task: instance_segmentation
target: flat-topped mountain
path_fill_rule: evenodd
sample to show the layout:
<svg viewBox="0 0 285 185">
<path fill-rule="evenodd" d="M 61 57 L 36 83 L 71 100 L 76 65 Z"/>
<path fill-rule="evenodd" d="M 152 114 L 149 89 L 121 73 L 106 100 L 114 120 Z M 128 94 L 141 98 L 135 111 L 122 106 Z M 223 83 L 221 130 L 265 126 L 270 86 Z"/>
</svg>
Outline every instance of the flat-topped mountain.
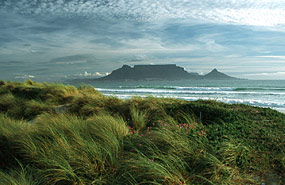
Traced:
<svg viewBox="0 0 285 185">
<path fill-rule="evenodd" d="M 103 80 L 127 80 L 125 79 L 134 80 L 144 80 L 165 79 L 171 80 L 180 79 L 185 79 L 190 78 L 196 76 L 185 71 L 182 67 L 177 66 L 174 64 L 168 64 L 166 65 L 136 65 L 133 67 L 127 66 L 129 65 L 124 65 L 120 68 L 115 70 L 109 75 L 101 78 Z"/>
<path fill-rule="evenodd" d="M 110 81 L 121 80 L 171 80 L 192 79 L 236 79 L 218 71 L 217 69 L 212 70 L 211 72 L 205 75 L 201 75 L 192 72 L 190 73 L 184 70 L 184 68 L 180 67 L 175 64 L 167 64 L 163 65 L 136 65 L 133 67 L 126 65 L 124 65 L 120 68 L 115 70 L 110 74 L 101 78 L 95 80 L 106 80 Z"/>
</svg>

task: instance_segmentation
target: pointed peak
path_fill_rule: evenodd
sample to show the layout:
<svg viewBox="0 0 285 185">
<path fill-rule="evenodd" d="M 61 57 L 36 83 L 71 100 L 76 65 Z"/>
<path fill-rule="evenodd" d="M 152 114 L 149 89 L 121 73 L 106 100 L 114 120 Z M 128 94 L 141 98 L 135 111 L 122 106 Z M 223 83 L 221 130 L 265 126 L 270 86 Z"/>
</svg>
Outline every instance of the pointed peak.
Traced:
<svg viewBox="0 0 285 185">
<path fill-rule="evenodd" d="M 219 71 L 215 68 L 210 72 L 217 72 Z"/>
<path fill-rule="evenodd" d="M 128 65 L 123 65 L 122 68 L 132 68 Z"/>
</svg>

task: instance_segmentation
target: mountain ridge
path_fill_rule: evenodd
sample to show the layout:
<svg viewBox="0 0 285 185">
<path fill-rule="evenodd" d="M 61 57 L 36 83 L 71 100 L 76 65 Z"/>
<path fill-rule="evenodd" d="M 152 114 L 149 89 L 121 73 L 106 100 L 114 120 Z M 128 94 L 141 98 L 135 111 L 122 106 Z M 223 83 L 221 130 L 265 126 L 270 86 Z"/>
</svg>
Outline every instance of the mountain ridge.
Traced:
<svg viewBox="0 0 285 185">
<path fill-rule="evenodd" d="M 210 72 L 205 75 L 200 75 L 196 73 L 190 72 L 185 71 L 182 67 L 178 66 L 175 64 L 163 64 L 159 65 L 135 65 L 132 67 L 128 65 L 124 65 L 120 68 L 113 70 L 109 75 L 93 80 L 119 81 L 117 80 L 172 80 L 195 79 L 215 79 L 213 80 L 220 79 L 237 79 L 239 78 L 232 77 L 223 73 L 218 71 L 216 68 L 214 69 Z"/>
</svg>

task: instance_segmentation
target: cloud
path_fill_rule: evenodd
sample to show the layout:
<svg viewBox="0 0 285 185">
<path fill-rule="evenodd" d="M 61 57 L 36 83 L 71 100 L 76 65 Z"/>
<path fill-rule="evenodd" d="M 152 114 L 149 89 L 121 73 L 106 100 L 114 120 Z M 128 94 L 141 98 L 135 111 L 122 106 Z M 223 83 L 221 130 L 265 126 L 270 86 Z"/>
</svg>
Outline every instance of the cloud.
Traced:
<svg viewBox="0 0 285 185">
<path fill-rule="evenodd" d="M 105 75 L 100 73 L 101 72 L 96 72 L 95 74 L 89 73 L 86 71 L 82 74 L 81 73 L 82 76 L 87 77 L 100 77 Z"/>
<path fill-rule="evenodd" d="M 262 0 L 257 1 L 253 0 L 202 0 L 198 1 L 186 0 L 155 0 L 157 1 L 149 0 L 138 1 L 128 0 L 97 0 L 91 1 L 75 0 L 65 1 L 61 0 L 47 1 L 35 1 L 31 0 L 11 2 L 7 0 L 1 2 L 1 9 L 9 10 L 26 15 L 38 15 L 36 16 L 46 15 L 66 17 L 80 16 L 92 19 L 96 18 L 123 19 L 147 22 L 159 21 L 173 19 L 183 19 L 191 22 L 202 21 L 206 23 L 234 24 L 266 26 L 278 26 L 285 25 L 285 17 L 284 13 L 285 7 L 285 2 L 281 0 L 272 1 Z"/>
<path fill-rule="evenodd" d="M 15 61 L 23 61 L 25 69 L 18 66 L 17 70 L 28 70 L 29 66 L 36 66 L 36 69 L 45 68 L 52 68 L 58 76 L 71 74 L 83 74 L 82 71 L 88 71 L 88 74 L 104 73 L 120 67 L 125 63 L 131 65 L 141 63 L 150 64 L 175 63 L 200 72 L 201 68 L 205 72 L 217 66 L 229 71 L 233 68 L 241 73 L 253 73 L 256 67 L 259 73 L 272 66 L 276 72 L 284 69 L 284 60 L 285 34 L 284 30 L 285 20 L 285 2 L 280 0 L 271 1 L 265 0 L 202 0 L 198 1 L 188 0 L 144 0 L 140 1 L 126 0 L 48 0 L 44 1 L 30 0 L 13 1 L 9 0 L 1 0 L 0 5 L 0 62 Z M 30 74 L 27 72 L 19 74 Z"/>
<path fill-rule="evenodd" d="M 285 56 L 275 56 L 268 55 L 264 56 L 259 56 L 257 57 L 263 58 L 276 59 L 285 60 Z"/>
<path fill-rule="evenodd" d="M 243 76 L 247 78 L 254 79 L 264 79 L 279 80 L 285 80 L 285 71 L 281 71 L 277 72 L 273 72 L 265 73 L 260 73 L 244 74 Z"/>
<path fill-rule="evenodd" d="M 265 37 L 270 34 L 276 41 L 270 41 L 281 46 L 280 38 L 284 38 L 284 34 L 278 33 L 272 35 L 272 31 L 265 32 L 255 31 L 245 27 L 226 25 L 219 25 L 222 23 L 231 25 L 234 21 L 222 21 L 221 16 L 228 13 L 220 14 L 219 10 L 223 10 L 230 11 L 230 9 L 242 10 L 252 8 L 272 7 L 272 9 L 283 9 L 279 6 L 283 2 L 276 1 L 269 6 L 268 2 L 264 1 L 257 3 L 254 1 L 244 2 L 246 1 L 209 1 L 203 0 L 198 2 L 190 1 L 181 1 L 160 0 L 156 1 L 146 0 L 140 2 L 127 0 L 109 1 L 83 1 L 79 0 L 63 1 L 59 0 L 53 1 L 46 1 L 40 2 L 26 0 L 28 1 L 18 1 L 12 4 L 7 1 L 2 2 L 2 12 L 0 20 L 5 24 L 4 29 L 0 31 L 1 35 L 6 38 L 1 39 L 0 44 L 8 47 L 0 49 L 0 53 L 15 55 L 13 45 L 28 44 L 31 46 L 20 49 L 22 53 L 37 54 L 48 52 L 58 56 L 85 53 L 95 52 L 106 53 L 110 52 L 119 53 L 179 52 L 195 52 L 203 50 L 214 53 L 221 52 L 227 52 L 228 44 L 236 51 L 244 51 L 240 46 L 249 47 L 249 44 L 254 45 L 263 43 L 267 44 L 269 40 Z M 146 17 L 141 19 L 149 21 L 140 21 L 138 17 Z M 216 17 L 217 21 L 213 21 L 211 16 Z M 38 10 L 36 14 L 29 10 Z M 197 21 L 204 24 L 195 24 Z M 7 13 L 8 10 L 12 10 L 11 13 Z M 266 49 L 273 50 L 267 46 Z M 265 48 L 259 51 L 264 52 Z M 250 47 L 251 52 L 254 48 Z"/>
<path fill-rule="evenodd" d="M 90 56 L 91 55 L 86 55 L 80 54 L 82 55 L 76 55 L 61 57 L 52 59 L 51 61 L 50 59 L 50 63 L 55 64 L 68 64 L 66 65 L 73 64 L 86 63 Z"/>
<path fill-rule="evenodd" d="M 93 72 L 84 71 L 83 73 L 79 73 L 66 75 L 66 78 L 71 79 L 92 79 L 101 77 L 105 76 L 109 74 L 108 72 L 97 72 L 91 73 Z"/>
</svg>

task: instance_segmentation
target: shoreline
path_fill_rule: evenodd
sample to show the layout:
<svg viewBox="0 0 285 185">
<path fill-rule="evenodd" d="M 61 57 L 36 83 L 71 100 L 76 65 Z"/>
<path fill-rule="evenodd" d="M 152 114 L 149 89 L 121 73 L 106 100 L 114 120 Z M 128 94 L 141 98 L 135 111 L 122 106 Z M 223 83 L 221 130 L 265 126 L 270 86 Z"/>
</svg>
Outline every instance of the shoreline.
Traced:
<svg viewBox="0 0 285 185">
<path fill-rule="evenodd" d="M 157 95 L 153 95 L 150 97 L 161 98 L 171 98 L 179 100 L 190 101 L 188 102 L 202 100 L 206 101 L 209 100 L 213 100 L 221 103 L 232 104 L 232 105 L 237 104 L 249 105 L 250 106 L 264 108 L 269 108 L 273 110 L 275 110 L 281 113 L 285 114 L 285 108 L 271 107 L 264 106 L 252 105 L 244 103 L 231 103 L 219 100 L 217 100 L 213 98 L 203 98 L 199 99 L 199 98 L 191 100 L 187 100 L 187 99 L 173 97 L 169 96 Z M 117 94 L 105 93 L 99 90 L 101 89 L 99 88 L 95 88 L 93 89 L 97 90 L 103 94 L 105 96 L 113 96 L 123 100 L 130 99 L 133 97 L 135 97 L 146 98 L 150 96 L 148 95 L 137 95 L 121 94 Z"/>
</svg>

